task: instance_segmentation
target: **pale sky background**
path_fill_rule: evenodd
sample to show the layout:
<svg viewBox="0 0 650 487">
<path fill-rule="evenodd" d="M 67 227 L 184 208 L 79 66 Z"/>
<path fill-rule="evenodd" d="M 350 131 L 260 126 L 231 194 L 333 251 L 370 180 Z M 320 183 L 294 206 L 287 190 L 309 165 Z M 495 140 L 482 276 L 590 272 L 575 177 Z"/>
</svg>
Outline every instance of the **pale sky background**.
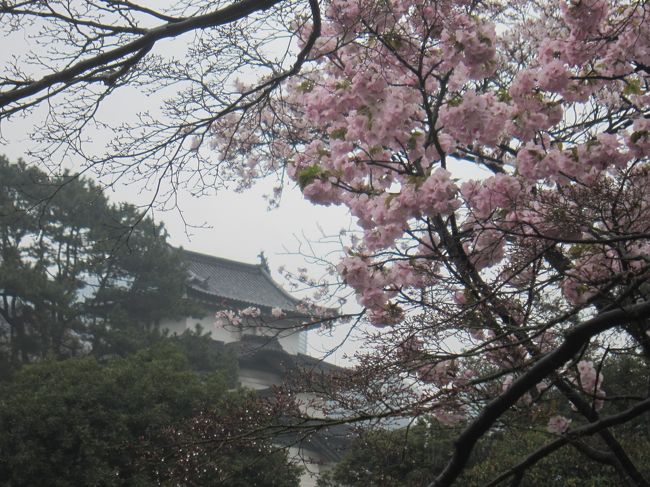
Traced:
<svg viewBox="0 0 650 487">
<path fill-rule="evenodd" d="M 319 277 L 324 273 L 324 269 L 308 264 L 303 257 L 295 254 L 301 241 L 317 241 L 324 235 L 337 235 L 341 229 L 353 227 L 352 219 L 345 209 L 333 207 L 317 207 L 304 200 L 299 190 L 291 183 L 287 185 L 279 208 L 269 211 L 263 196 L 272 191 L 272 181 L 266 181 L 241 194 L 225 191 L 213 196 L 192 197 L 188 192 L 179 192 L 179 204 L 186 221 L 197 228 L 187 228 L 178 212 L 174 211 L 153 213 L 154 218 L 165 223 L 173 245 L 212 255 L 249 263 L 259 262 L 257 255 L 264 250 L 275 280 L 290 290 L 277 270 L 281 265 L 292 271 L 300 267 L 307 267 L 314 277 Z M 139 112 L 147 110 L 155 114 L 165 95 L 173 95 L 170 91 L 156 93 L 156 97 L 145 97 L 138 89 L 126 87 L 116 91 L 103 105 L 97 117 L 112 125 L 131 119 Z M 8 143 L 0 145 L 0 152 L 12 160 L 25 156 L 26 151 L 36 148 L 29 135 L 46 114 L 42 107 L 26 117 L 15 117 L 0 124 L 0 135 Z M 310 332 L 308 341 L 311 355 L 321 356 L 323 352 L 339 344 L 349 331 L 344 325 L 333 333 Z M 10 56 L 19 56 L 39 47 L 29 43 L 23 31 L 2 40 L 4 49 L 0 50 L 0 65 L 4 65 Z M 124 201 L 136 204 L 149 202 L 150 194 L 138 192 L 138 187 L 123 185 L 107 193 L 114 202 Z M 188 34 L 180 38 L 166 41 L 153 50 L 160 54 L 182 58 L 192 36 Z M 353 353 L 361 344 L 351 342 L 329 358 L 340 365 L 344 363 L 343 355 Z M 101 154 L 109 133 L 92 132 L 93 151 Z M 476 167 L 462 164 L 452 170 L 455 176 L 476 176 Z M 314 247 L 316 252 L 324 255 L 341 247 L 335 245 Z M 355 311 L 356 305 L 350 304 L 346 311 Z M 80 161 L 67 161 L 67 165 L 74 165 Z"/>
<path fill-rule="evenodd" d="M 273 276 L 287 291 L 292 291 L 277 270 L 282 266 L 290 270 L 306 266 L 315 277 L 320 277 L 325 271 L 318 266 L 310 265 L 302 256 L 295 254 L 301 242 L 320 240 L 323 235 L 337 235 L 341 229 L 351 227 L 351 218 L 345 209 L 333 207 L 317 207 L 304 200 L 298 188 L 291 183 L 285 187 L 279 208 L 270 210 L 263 195 L 271 193 L 273 185 L 271 180 L 259 183 L 250 190 L 240 193 L 224 190 L 213 196 L 192 197 L 189 193 L 181 191 L 179 195 L 180 207 L 187 223 L 196 227 L 187 228 L 178 211 L 154 212 L 155 220 L 164 222 L 170 236 L 170 244 L 191 250 L 248 263 L 259 263 L 258 254 L 263 250 L 268 260 Z M 0 152 L 13 161 L 25 156 L 26 151 L 35 147 L 28 136 L 35 123 L 39 121 L 39 110 L 31 116 L 4 121 L 2 127 L 2 135 L 8 143 L 0 145 Z M 344 324 L 340 329 L 330 332 L 309 331 L 308 352 L 315 356 L 322 356 L 326 351 L 340 343 L 347 334 L 347 328 Z M 124 201 L 137 204 L 148 201 L 149 193 L 139 193 L 137 187 L 122 184 L 107 193 L 113 202 Z M 126 108 L 138 105 L 131 97 L 120 97 L 122 102 L 110 103 L 108 118 L 116 119 Z M 343 355 L 352 353 L 359 345 L 350 342 L 327 359 L 342 366 L 346 362 Z M 314 247 L 324 255 L 337 249 L 336 245 Z M 97 141 L 99 151 L 103 143 Z M 292 292 L 296 297 L 301 297 L 300 293 Z"/>
<path fill-rule="evenodd" d="M 154 218 L 165 223 L 172 245 L 212 255 L 249 263 L 259 263 L 258 254 L 263 250 L 268 260 L 273 276 L 285 289 L 298 297 L 303 297 L 297 292 L 291 291 L 277 269 L 282 266 L 290 270 L 306 266 L 315 277 L 320 277 L 324 270 L 305 261 L 303 257 L 295 254 L 301 241 L 322 239 L 323 234 L 336 235 L 343 228 L 351 228 L 351 218 L 345 209 L 332 207 L 317 207 L 305 201 L 298 189 L 291 183 L 285 187 L 280 207 L 269 211 L 264 195 L 272 192 L 272 181 L 265 181 L 243 193 L 224 191 L 212 196 L 193 197 L 182 190 L 178 196 L 185 221 L 196 228 L 187 228 L 178 211 L 154 212 Z M 116 91 L 101 107 L 98 118 L 111 124 L 135 119 L 136 113 L 147 110 L 154 114 L 165 96 L 174 92 L 159 93 L 159 98 L 143 96 L 137 89 L 127 87 Z M 0 142 L 0 153 L 12 160 L 25 157 L 26 151 L 36 147 L 30 139 L 30 134 L 46 114 L 42 106 L 26 117 L 16 116 L 0 124 L 0 135 L 6 143 Z M 43 47 L 35 44 L 21 31 L 4 39 L 0 53 L 0 66 L 4 65 L 10 56 L 20 56 Z M 340 343 L 348 331 L 345 326 L 333 332 L 310 331 L 308 341 L 309 353 L 318 356 Z M 127 201 L 136 205 L 149 202 L 150 194 L 138 192 L 135 186 L 121 185 L 107 193 L 113 202 Z M 183 58 L 187 45 L 194 39 L 190 33 L 179 38 L 165 41 L 154 48 L 154 53 Z M 338 364 L 346 363 L 342 356 L 358 348 L 358 344 L 349 343 L 327 359 Z M 101 153 L 108 136 L 102 133 L 93 133 L 93 151 Z M 315 246 L 317 252 L 325 254 L 339 247 L 338 246 Z M 66 165 L 74 165 L 80 161 L 66 161 Z"/>
</svg>

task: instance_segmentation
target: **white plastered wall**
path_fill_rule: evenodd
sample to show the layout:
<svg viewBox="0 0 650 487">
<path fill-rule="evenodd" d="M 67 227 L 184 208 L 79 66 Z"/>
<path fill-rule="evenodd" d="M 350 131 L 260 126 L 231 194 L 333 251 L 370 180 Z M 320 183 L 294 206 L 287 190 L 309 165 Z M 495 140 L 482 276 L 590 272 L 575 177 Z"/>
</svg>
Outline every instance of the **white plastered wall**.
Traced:
<svg viewBox="0 0 650 487">
<path fill-rule="evenodd" d="M 238 341 L 241 339 L 241 331 L 230 327 L 219 327 L 215 326 L 215 319 L 211 314 L 202 318 L 197 318 L 187 317 L 176 320 L 166 320 L 162 322 L 160 326 L 162 330 L 167 330 L 172 334 L 181 334 L 187 330 L 194 330 L 198 324 L 204 332 L 210 332 L 212 339 L 226 343 Z"/>
</svg>

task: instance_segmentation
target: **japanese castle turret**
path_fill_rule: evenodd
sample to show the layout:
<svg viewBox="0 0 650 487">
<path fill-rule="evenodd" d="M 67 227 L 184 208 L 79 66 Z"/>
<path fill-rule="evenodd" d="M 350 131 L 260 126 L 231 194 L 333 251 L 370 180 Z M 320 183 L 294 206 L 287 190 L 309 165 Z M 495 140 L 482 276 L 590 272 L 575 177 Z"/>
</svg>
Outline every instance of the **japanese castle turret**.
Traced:
<svg viewBox="0 0 650 487">
<path fill-rule="evenodd" d="M 198 325 L 205 331 L 209 331 L 216 347 L 233 351 L 239 362 L 239 384 L 243 387 L 262 392 L 280 384 L 288 375 L 302 369 L 320 370 L 326 373 L 339 368 L 307 355 L 307 332 L 309 328 L 309 318 L 300 308 L 300 301 L 289 294 L 273 280 L 263 255 L 259 264 L 249 264 L 182 249 L 187 271 L 186 291 L 187 297 L 202 305 L 206 313 L 201 318 L 189 317 L 163 322 L 160 326 L 172 333 L 180 334 L 187 330 L 195 330 Z M 301 487 L 315 487 L 318 473 L 332 467 L 341 457 L 341 453 L 347 441 L 343 438 L 344 432 L 332 433 L 317 435 L 305 442 L 293 444 L 289 449 L 290 455 L 305 467 L 305 472 L 301 479 Z M 223 312 L 235 317 L 235 322 L 218 318 Z"/>
</svg>

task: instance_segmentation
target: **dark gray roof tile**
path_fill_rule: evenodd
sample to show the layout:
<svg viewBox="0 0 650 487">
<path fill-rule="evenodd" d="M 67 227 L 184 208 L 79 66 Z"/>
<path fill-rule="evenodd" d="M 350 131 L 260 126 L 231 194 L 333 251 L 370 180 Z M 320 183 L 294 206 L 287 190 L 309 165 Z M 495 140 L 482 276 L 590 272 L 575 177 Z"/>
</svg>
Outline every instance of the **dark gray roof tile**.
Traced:
<svg viewBox="0 0 650 487">
<path fill-rule="evenodd" d="M 271 277 L 262 265 L 248 264 L 185 250 L 183 250 L 183 255 L 186 262 L 188 273 L 188 286 L 198 292 L 217 298 L 223 298 L 236 301 L 253 306 L 272 308 L 276 307 L 288 311 L 295 311 L 298 301 L 281 288 Z"/>
</svg>

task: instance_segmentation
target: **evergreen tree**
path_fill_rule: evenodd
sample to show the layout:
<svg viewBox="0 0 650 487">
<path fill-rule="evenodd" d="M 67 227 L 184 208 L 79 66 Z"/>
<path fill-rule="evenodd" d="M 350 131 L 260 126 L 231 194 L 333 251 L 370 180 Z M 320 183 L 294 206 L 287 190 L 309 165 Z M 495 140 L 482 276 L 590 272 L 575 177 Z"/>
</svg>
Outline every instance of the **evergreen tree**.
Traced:
<svg viewBox="0 0 650 487">
<path fill-rule="evenodd" d="M 50 175 L 21 161 L 13 163 L 0 156 L 0 350 L 5 366 L 14 366 L 51 356 L 59 358 L 73 356 L 89 350 L 98 354 L 131 352 L 142 346 L 144 337 L 157 333 L 160 322 L 166 317 L 175 317 L 189 310 L 183 297 L 184 271 L 180 256 L 166 243 L 167 235 L 164 227 L 147 218 L 134 206 L 111 204 L 99 187 L 88 179 L 72 177 L 68 174 Z"/>
<path fill-rule="evenodd" d="M 56 361 L 48 359 L 22 367 L 11 379 L 0 384 L 0 484 L 14 486 L 80 486 L 221 485 L 225 487 L 237 487 L 241 485 L 265 485 L 281 487 L 297 487 L 300 469 L 288 463 L 285 451 L 274 451 L 267 440 L 249 440 L 245 434 L 238 440 L 214 437 L 209 445 L 203 442 L 203 458 L 209 461 L 194 469 L 183 464 L 185 447 L 177 435 L 169 436 L 168 431 L 186 430 L 196 423 L 201 414 L 210 414 L 215 424 L 233 424 L 238 416 L 233 413 L 252 399 L 248 393 L 229 389 L 234 380 L 234 366 L 200 373 L 194 370 L 178 342 L 200 343 L 206 339 L 194 337 L 163 341 L 150 348 L 126 357 L 114 357 L 103 362 L 92 356 L 78 357 Z M 201 484 L 192 480 L 204 478 L 206 465 L 220 473 L 222 482 L 216 483 L 214 476 Z M 258 479 L 275 479 L 270 483 L 258 483 Z M 216 447 L 224 439 L 228 449 Z M 212 357 L 227 364 L 227 357 Z M 269 453 L 258 459 L 260 450 Z M 161 453 L 166 462 L 160 463 Z"/>
</svg>

